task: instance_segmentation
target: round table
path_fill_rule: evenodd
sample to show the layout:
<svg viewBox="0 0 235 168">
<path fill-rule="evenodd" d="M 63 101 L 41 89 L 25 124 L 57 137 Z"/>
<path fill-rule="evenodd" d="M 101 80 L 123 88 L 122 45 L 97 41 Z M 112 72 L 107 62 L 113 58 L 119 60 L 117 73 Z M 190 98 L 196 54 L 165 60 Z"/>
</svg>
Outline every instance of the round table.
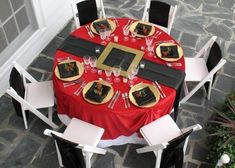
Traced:
<svg viewBox="0 0 235 168">
<path fill-rule="evenodd" d="M 130 108 L 125 108 L 122 96 L 119 97 L 113 109 L 108 108 L 109 101 L 104 104 L 96 105 L 86 102 L 82 95 L 77 96 L 73 94 L 79 85 L 77 84 L 67 87 L 63 86 L 64 81 L 59 80 L 53 72 L 53 81 L 54 89 L 57 101 L 57 109 L 58 115 L 64 124 L 68 124 L 70 118 L 75 117 L 90 123 L 101 127 L 105 129 L 102 140 L 111 140 L 116 139 L 122 136 L 128 137 L 139 131 L 141 127 L 157 119 L 162 116 L 171 112 L 174 102 L 176 94 L 176 90 L 167 86 L 161 85 L 161 87 L 166 95 L 166 98 L 160 99 L 158 103 L 152 107 L 148 108 L 141 108 L 130 103 Z M 109 18 L 112 20 L 118 20 L 118 25 L 111 38 L 111 42 L 114 42 L 114 35 L 119 37 L 118 43 L 122 45 L 140 50 L 141 46 L 145 45 L 145 38 L 137 38 L 137 42 L 127 41 L 123 40 L 122 26 L 127 24 L 130 19 L 126 18 L 119 18 L 115 19 Z M 91 39 L 84 25 L 80 27 L 70 34 L 84 39 L 100 44 L 102 39 L 97 35 Z M 53 70 L 54 70 L 60 58 L 64 58 L 69 57 L 82 63 L 82 58 L 60 50 L 57 50 L 54 60 Z M 88 82 L 101 78 L 105 80 L 106 76 L 104 72 L 100 75 L 89 72 L 91 71 L 87 71 L 81 76 Z M 128 84 L 121 81 L 120 83 L 114 83 L 112 84 L 114 91 L 119 90 L 122 92 L 129 92 L 130 87 Z M 172 40 L 177 44 L 177 42 L 169 35 L 159 28 L 155 27 L 156 30 L 162 32 L 157 39 L 154 39 L 154 43 L 161 41 Z M 166 65 L 166 62 L 154 56 L 150 57 L 146 51 L 142 58 L 155 62 Z M 183 66 L 170 67 L 178 69 L 184 70 L 185 66 L 183 57 L 176 62 L 180 62 Z M 142 82 L 151 84 L 151 81 L 138 77 L 134 82 L 136 83 Z"/>
</svg>

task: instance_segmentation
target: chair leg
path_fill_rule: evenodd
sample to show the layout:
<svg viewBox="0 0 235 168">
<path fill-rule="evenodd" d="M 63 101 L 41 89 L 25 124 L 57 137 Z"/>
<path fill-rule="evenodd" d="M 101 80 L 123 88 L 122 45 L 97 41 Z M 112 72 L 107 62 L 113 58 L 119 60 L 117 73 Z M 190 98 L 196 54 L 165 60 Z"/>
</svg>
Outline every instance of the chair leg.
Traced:
<svg viewBox="0 0 235 168">
<path fill-rule="evenodd" d="M 55 143 L 57 155 L 58 160 L 60 167 L 64 167 L 63 163 L 62 162 L 62 158 L 57 144 L 55 140 Z"/>
<path fill-rule="evenodd" d="M 49 107 L 48 110 L 48 117 L 50 121 L 52 121 L 53 107 Z"/>
<path fill-rule="evenodd" d="M 22 109 L 22 112 L 24 124 L 26 131 L 28 128 L 28 127 L 26 115 L 25 110 Z"/>
<path fill-rule="evenodd" d="M 184 82 L 183 86 L 185 95 L 187 95 L 189 91 L 188 90 L 186 82 L 184 80 Z"/>
<path fill-rule="evenodd" d="M 211 91 L 212 87 L 213 80 L 212 79 L 209 83 L 208 94 L 207 95 L 207 99 L 210 100 Z"/>
<path fill-rule="evenodd" d="M 85 157 L 86 161 L 86 168 L 91 168 L 91 162 L 90 164 L 91 154 L 87 152 L 86 153 Z"/>
</svg>

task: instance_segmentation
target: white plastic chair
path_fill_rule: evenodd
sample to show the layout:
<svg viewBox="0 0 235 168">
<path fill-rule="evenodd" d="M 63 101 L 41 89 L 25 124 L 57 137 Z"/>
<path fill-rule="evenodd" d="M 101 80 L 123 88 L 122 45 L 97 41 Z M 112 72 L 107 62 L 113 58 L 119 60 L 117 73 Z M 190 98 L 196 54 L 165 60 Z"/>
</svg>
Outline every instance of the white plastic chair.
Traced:
<svg viewBox="0 0 235 168">
<path fill-rule="evenodd" d="M 167 33 L 170 34 L 173 24 L 175 17 L 175 16 L 177 9 L 177 4 L 176 6 L 172 6 L 166 3 L 158 1 L 150 0 L 146 0 L 145 8 L 144 11 L 142 19 L 143 21 L 150 22 L 156 24 L 159 28 L 163 30 Z M 163 6 L 169 10 L 169 11 L 168 15 L 163 15 L 163 12 L 162 14 L 161 9 Z M 154 10 L 154 16 L 150 16 L 150 10 Z M 162 18 L 167 18 L 168 16 L 168 20 L 167 23 L 164 21 L 162 21 Z M 151 17 L 152 18 L 157 18 L 155 17 L 159 17 L 156 21 L 152 21 Z M 153 6 L 154 4 L 154 8 L 152 7 L 151 9 L 151 5 Z M 161 25 L 161 23 L 164 23 L 164 25 Z"/>
<path fill-rule="evenodd" d="M 171 141 L 176 138 L 181 136 L 186 133 L 190 130 L 193 132 L 202 129 L 201 125 L 197 124 L 183 129 L 180 129 L 170 115 L 166 115 L 144 126 L 140 129 L 140 132 L 146 141 L 149 146 L 137 149 L 137 153 L 139 153 L 154 152 L 156 159 L 155 168 L 160 168 L 161 163 L 162 159 L 162 155 L 163 151 L 167 148 L 170 142 Z M 183 148 L 183 152 L 185 153 L 187 147 L 189 135 L 187 133 Z"/>
<path fill-rule="evenodd" d="M 95 20 L 95 19 L 102 18 L 106 18 L 105 12 L 104 9 L 103 0 L 94 0 L 92 1 L 96 1 L 97 13 L 98 18 L 97 16 L 97 18 L 93 18 L 93 20 L 87 20 L 87 22 L 81 24 L 81 23 L 80 19 L 84 19 L 83 18 L 79 18 L 79 12 L 77 6 L 80 2 L 83 2 L 87 0 L 69 0 L 71 1 L 71 5 L 74 18 L 76 25 L 77 28 L 79 28 L 79 27 Z M 92 9 L 84 11 L 86 12 L 86 16 L 84 17 L 90 16 L 92 11 L 91 11 Z"/>
<path fill-rule="evenodd" d="M 17 113 L 18 114 L 23 116 L 24 124 L 26 130 L 28 127 L 26 112 L 28 110 L 34 114 L 43 121 L 53 128 L 57 128 L 58 127 L 52 120 L 52 115 L 54 103 L 54 93 L 52 83 L 52 81 L 48 81 L 38 82 L 25 70 L 21 67 L 18 63 L 14 62 L 14 66 L 11 72 L 10 77 L 10 85 L 9 89 L 7 89 L 6 93 L 8 93 L 13 99 L 13 104 Z M 48 108 L 48 118 L 37 109 L 42 109 L 40 108 Z M 28 79 L 29 83 L 26 83 Z"/>
<path fill-rule="evenodd" d="M 185 95 L 180 102 L 180 103 L 184 103 L 205 84 L 209 81 L 209 84 L 207 88 L 207 98 L 210 99 L 212 85 L 214 80 L 214 77 L 218 70 L 221 69 L 226 62 L 226 60 L 222 58 L 222 54 L 218 44 L 215 41 L 217 37 L 213 36 L 197 54 L 195 57 L 191 58 L 185 58 L 186 70 L 185 72 L 186 74 L 184 85 L 184 89 Z M 190 91 L 189 91 L 187 86 L 187 82 L 198 82 L 198 84 Z M 209 52 L 209 57 L 208 54 L 208 50 Z"/>
<path fill-rule="evenodd" d="M 68 141 L 78 144 L 77 148 L 83 149 L 82 150 L 85 157 L 86 168 L 90 168 L 91 167 L 91 163 L 90 161 L 93 154 L 93 153 L 100 154 L 105 154 L 106 150 L 99 148 L 96 147 L 98 144 L 104 132 L 104 129 L 100 127 L 91 124 L 75 118 L 72 118 L 71 122 L 69 124 L 65 130 L 64 133 L 60 133 L 52 130 L 47 129 L 44 131 L 44 135 L 51 136 L 51 132 L 52 133 Z M 63 159 L 58 148 L 56 143 L 56 147 L 59 164 L 62 168 L 64 166 L 62 162 Z"/>
</svg>

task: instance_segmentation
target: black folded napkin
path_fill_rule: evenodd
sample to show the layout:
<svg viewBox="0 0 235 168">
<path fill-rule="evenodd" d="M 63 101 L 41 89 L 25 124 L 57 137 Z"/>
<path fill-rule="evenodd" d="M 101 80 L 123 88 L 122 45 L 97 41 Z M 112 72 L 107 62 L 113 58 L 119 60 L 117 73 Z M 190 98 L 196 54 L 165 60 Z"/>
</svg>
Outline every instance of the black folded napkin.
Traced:
<svg viewBox="0 0 235 168">
<path fill-rule="evenodd" d="M 103 100 L 107 95 L 111 88 L 109 86 L 103 85 L 97 82 L 94 82 L 87 92 L 86 91 L 85 97 L 90 100 L 100 103 L 103 101 Z"/>
<path fill-rule="evenodd" d="M 172 45 L 174 46 L 160 46 L 160 47 L 162 58 L 179 58 L 178 48 L 177 45 Z"/>
<path fill-rule="evenodd" d="M 134 92 L 132 94 L 135 99 L 136 103 L 140 106 L 146 105 L 155 101 L 156 101 L 156 98 L 152 92 L 149 87 L 146 87 L 142 89 Z"/>
<path fill-rule="evenodd" d="M 79 74 L 79 70 L 75 61 L 73 62 L 71 62 L 59 64 L 56 66 L 58 66 L 59 74 L 60 74 L 60 78 L 66 78 L 75 76 Z"/>
<path fill-rule="evenodd" d="M 152 29 L 152 26 L 140 23 L 139 22 L 136 26 L 135 30 L 137 33 L 137 34 L 146 36 L 147 35 L 149 34 Z"/>
<path fill-rule="evenodd" d="M 111 30 L 111 27 L 108 21 L 106 20 L 101 20 L 103 21 L 98 21 L 93 23 L 93 27 L 94 27 L 97 33 L 102 29 L 109 30 Z"/>
</svg>

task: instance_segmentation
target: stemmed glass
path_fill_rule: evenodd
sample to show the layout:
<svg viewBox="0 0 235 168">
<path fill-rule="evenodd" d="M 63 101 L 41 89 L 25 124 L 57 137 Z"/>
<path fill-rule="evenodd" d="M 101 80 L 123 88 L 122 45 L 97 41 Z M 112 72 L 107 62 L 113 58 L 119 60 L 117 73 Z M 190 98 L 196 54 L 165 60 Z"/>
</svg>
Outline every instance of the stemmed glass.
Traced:
<svg viewBox="0 0 235 168">
<path fill-rule="evenodd" d="M 135 81 L 136 78 L 134 77 L 138 74 L 139 68 L 139 66 L 134 66 L 132 67 L 131 68 L 131 73 L 133 74 L 133 78 Z"/>
<path fill-rule="evenodd" d="M 99 34 L 102 41 L 101 42 L 102 45 L 106 45 L 105 38 L 106 40 L 106 30 L 104 29 L 99 29 Z"/>
<path fill-rule="evenodd" d="M 95 67 L 96 67 L 97 59 L 95 56 L 91 56 L 89 59 L 90 66 L 92 67 L 91 72 L 92 73 L 96 73 L 97 71 Z"/>
<path fill-rule="evenodd" d="M 112 71 L 115 77 L 114 80 L 115 83 L 119 83 L 120 82 L 120 78 L 119 78 L 121 71 L 121 66 L 117 65 L 114 65 L 112 69 Z"/>
<path fill-rule="evenodd" d="M 153 42 L 153 38 L 154 40 L 153 36 L 147 36 L 145 39 L 146 44 L 148 53 L 149 56 L 153 56 L 152 50 L 153 52 L 153 45 L 152 47 Z"/>
<path fill-rule="evenodd" d="M 124 41 L 128 41 L 129 39 L 128 35 L 129 33 L 129 27 L 128 26 L 124 26 L 122 27 L 124 38 L 123 39 Z"/>
<path fill-rule="evenodd" d="M 105 29 L 106 37 L 107 42 L 108 41 L 111 41 L 110 34 L 111 36 L 111 30 L 109 29 Z"/>
<path fill-rule="evenodd" d="M 112 70 L 105 70 L 106 77 L 106 81 L 111 82 L 112 80 L 111 76 L 112 72 Z"/>
<path fill-rule="evenodd" d="M 85 65 L 85 69 L 88 70 L 90 69 L 90 65 L 89 67 L 90 62 L 89 61 L 90 57 L 88 56 L 83 56 L 83 61 Z"/>
<path fill-rule="evenodd" d="M 135 28 L 135 30 L 131 32 L 131 38 L 132 36 L 131 41 L 132 42 L 136 42 L 137 41 L 136 38 L 136 34 L 137 30 Z"/>
<path fill-rule="evenodd" d="M 129 81 L 128 79 L 128 84 L 131 86 L 133 86 L 134 82 L 133 81 L 135 75 L 131 72 L 133 71 L 130 71 L 127 73 L 128 77 Z"/>
</svg>

